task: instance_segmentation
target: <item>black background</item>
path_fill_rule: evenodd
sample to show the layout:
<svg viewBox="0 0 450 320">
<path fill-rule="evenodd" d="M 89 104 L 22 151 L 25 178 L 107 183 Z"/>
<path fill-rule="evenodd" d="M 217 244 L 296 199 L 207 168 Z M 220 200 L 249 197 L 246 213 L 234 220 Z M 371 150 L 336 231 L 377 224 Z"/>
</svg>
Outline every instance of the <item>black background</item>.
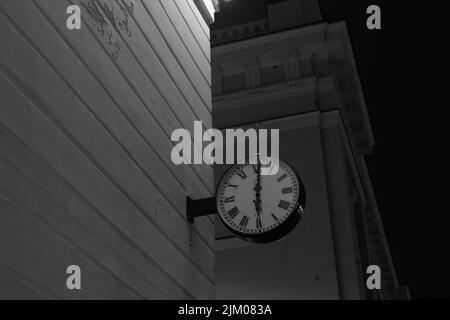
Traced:
<svg viewBox="0 0 450 320">
<path fill-rule="evenodd" d="M 443 157 L 445 150 L 444 136 L 445 108 L 442 102 L 437 101 L 438 77 L 430 73 L 437 67 L 432 59 L 440 59 L 439 52 L 431 49 L 431 38 L 438 29 L 428 29 L 429 24 L 424 10 L 412 1 L 384 1 L 322 0 L 320 3 L 326 19 L 332 21 L 346 19 L 349 25 L 376 140 L 375 152 L 368 159 L 369 167 L 388 239 L 400 281 L 410 287 L 414 299 L 450 299 L 450 283 L 445 273 L 450 271 L 450 224 L 448 211 L 444 205 L 444 162 Z M 366 17 L 365 10 L 371 4 L 378 4 L 382 10 L 382 31 L 369 31 L 365 26 Z M 426 55 L 427 51 L 433 52 L 435 56 Z"/>
<path fill-rule="evenodd" d="M 447 145 L 444 140 L 446 110 L 447 106 L 437 99 L 440 71 L 445 79 L 445 73 L 439 69 L 440 51 L 431 48 L 432 36 L 438 30 L 430 28 L 424 8 L 429 4 L 424 4 L 420 7 L 412 1 L 386 0 L 382 1 L 348 0 L 320 0 L 324 20 L 332 22 L 346 19 L 348 23 L 366 99 L 376 139 L 376 146 L 373 154 L 367 157 L 373 183 L 391 251 L 401 284 L 409 286 L 414 299 L 450 299 L 450 276 L 446 275 L 450 268 L 450 224 L 449 213 L 444 204 L 444 171 L 445 163 L 443 159 Z M 250 11 L 257 1 L 247 1 L 242 11 L 234 13 L 233 17 L 218 14 L 216 27 L 245 20 L 250 15 L 256 18 L 264 14 L 261 9 Z M 382 12 L 382 30 L 370 30 L 366 29 L 367 7 L 373 4 L 380 5 Z M 424 54 L 431 51 L 431 55 Z"/>
</svg>

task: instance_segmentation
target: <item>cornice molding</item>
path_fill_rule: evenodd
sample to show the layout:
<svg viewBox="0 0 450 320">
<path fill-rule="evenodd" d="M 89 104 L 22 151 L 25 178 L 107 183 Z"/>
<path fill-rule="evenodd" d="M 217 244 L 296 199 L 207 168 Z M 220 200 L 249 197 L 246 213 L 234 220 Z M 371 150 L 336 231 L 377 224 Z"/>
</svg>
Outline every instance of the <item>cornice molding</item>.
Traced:
<svg viewBox="0 0 450 320">
<path fill-rule="evenodd" d="M 231 60 L 244 55 L 257 55 L 262 52 L 267 51 L 267 43 L 271 43 L 273 48 L 279 50 L 288 49 L 292 47 L 304 47 L 309 44 L 320 43 L 324 43 L 326 39 L 326 31 L 329 23 L 320 23 L 300 28 L 274 33 L 267 34 L 259 37 L 249 39 L 213 47 L 212 50 L 212 54 L 217 61 L 227 60 Z"/>
<path fill-rule="evenodd" d="M 352 46 L 346 23 L 342 22 L 330 23 L 322 22 L 316 24 L 270 34 L 237 42 L 214 47 L 212 53 L 214 64 L 220 66 L 222 79 L 223 90 L 215 91 L 214 103 L 221 107 L 227 101 L 242 99 L 241 106 L 253 99 L 263 101 L 263 97 L 271 99 L 271 95 L 276 96 L 281 93 L 270 93 L 273 86 L 263 87 L 270 82 L 270 77 L 274 77 L 275 81 L 284 81 L 276 87 L 287 93 L 285 86 L 287 80 L 295 82 L 315 75 L 319 80 L 327 76 L 334 76 L 336 80 L 337 95 L 354 131 L 360 154 L 370 153 L 375 143 L 374 137 L 358 73 Z M 247 79 L 241 80 L 247 83 L 247 89 L 253 89 L 248 92 L 241 86 L 232 86 L 228 88 L 227 79 L 239 79 L 240 75 L 247 72 Z M 247 61 L 251 57 L 254 61 L 257 56 L 261 71 L 252 70 L 251 75 L 248 74 L 248 65 Z M 326 105 L 332 97 L 321 95 L 323 91 L 318 91 Z M 280 73 L 270 69 L 280 67 L 285 69 Z M 248 85 L 248 79 L 252 79 L 252 85 Z M 244 90 L 237 92 L 229 92 L 229 90 Z M 323 90 L 323 86 L 319 86 L 319 90 Z M 220 96 L 216 95 L 221 92 Z"/>
<path fill-rule="evenodd" d="M 281 83 L 273 85 L 261 87 L 254 89 L 240 91 L 228 94 L 221 95 L 213 98 L 214 111 L 222 111 L 247 106 L 251 104 L 256 104 L 263 101 L 266 102 L 292 96 L 301 95 L 306 92 L 311 93 L 316 92 L 317 86 L 316 87 L 317 77 L 311 77 L 293 81 Z"/>
</svg>

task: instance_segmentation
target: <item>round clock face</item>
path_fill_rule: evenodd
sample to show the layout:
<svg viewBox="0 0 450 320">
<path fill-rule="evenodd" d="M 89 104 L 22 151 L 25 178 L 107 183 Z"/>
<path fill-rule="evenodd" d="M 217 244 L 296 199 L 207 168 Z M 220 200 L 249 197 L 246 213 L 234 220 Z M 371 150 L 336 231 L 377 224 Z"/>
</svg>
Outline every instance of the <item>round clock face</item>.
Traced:
<svg viewBox="0 0 450 320">
<path fill-rule="evenodd" d="M 250 241 L 259 242 L 267 242 L 274 241 L 283 237 L 297 225 L 303 213 L 305 198 L 304 187 L 299 177 L 294 170 L 284 162 L 280 160 L 279 172 L 274 176 L 261 175 L 261 165 L 242 164 L 232 167 L 223 177 L 217 189 L 217 206 L 221 219 L 229 229 L 240 237 Z"/>
</svg>

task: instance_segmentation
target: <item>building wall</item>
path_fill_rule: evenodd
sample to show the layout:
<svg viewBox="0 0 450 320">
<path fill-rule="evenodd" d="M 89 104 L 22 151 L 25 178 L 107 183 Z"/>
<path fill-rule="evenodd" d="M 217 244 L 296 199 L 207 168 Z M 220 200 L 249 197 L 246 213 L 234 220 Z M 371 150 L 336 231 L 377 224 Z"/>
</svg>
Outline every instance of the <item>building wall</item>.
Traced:
<svg viewBox="0 0 450 320">
<path fill-rule="evenodd" d="M 239 126 L 256 127 L 262 126 L 281 130 L 280 143 L 280 157 L 295 167 L 304 181 L 306 192 L 306 205 L 304 219 L 291 234 L 276 243 L 261 246 L 249 245 L 235 238 L 219 221 L 216 225 L 217 249 L 217 294 L 219 298 L 268 299 L 391 299 L 404 296 L 404 289 L 398 284 L 363 156 L 372 150 L 374 141 L 347 26 L 344 22 L 329 23 L 321 22 L 275 33 L 246 35 L 248 39 L 235 42 L 228 37 L 227 42 L 213 47 L 213 125 L 222 128 Z M 381 265 L 383 276 L 383 290 L 375 292 L 366 290 L 366 268 L 372 264 Z M 214 31 L 218 40 L 222 34 L 244 34 L 249 28 L 249 23 Z M 223 168 L 216 168 L 216 180 L 223 174 Z"/>
<path fill-rule="evenodd" d="M 349 161 L 345 143 L 346 136 L 338 111 L 326 113 L 312 112 L 300 116 L 286 117 L 282 119 L 262 122 L 259 126 L 272 129 L 277 128 L 281 129 L 280 140 L 280 157 L 294 167 L 301 177 L 305 186 L 307 203 L 304 216 L 298 226 L 284 239 L 269 245 L 250 245 L 236 239 L 229 238 L 230 234 L 218 222 L 217 229 L 217 294 L 219 298 L 228 299 L 330 299 L 364 299 L 362 270 L 352 206 L 353 198 L 353 187 L 350 182 L 352 173 L 347 169 Z M 218 170 L 217 177 L 223 173 Z"/>
<path fill-rule="evenodd" d="M 59 0 L 18 1 L 0 0 L 0 299 L 13 298 L 115 299 L 214 298 L 214 224 L 209 218 L 197 219 L 193 227 L 185 219 L 185 195 L 199 198 L 211 196 L 213 188 L 213 170 L 208 167 L 174 166 L 170 159 L 172 145 L 170 135 L 177 128 L 192 128 L 194 120 L 201 119 L 206 127 L 211 126 L 211 92 L 209 30 L 192 0 L 131 1 L 127 0 L 83 0 L 73 1 L 82 7 L 82 30 L 70 32 L 66 27 L 66 9 L 73 2 Z M 66 287 L 66 267 L 77 264 L 82 269 L 82 291 L 69 291 Z"/>
</svg>

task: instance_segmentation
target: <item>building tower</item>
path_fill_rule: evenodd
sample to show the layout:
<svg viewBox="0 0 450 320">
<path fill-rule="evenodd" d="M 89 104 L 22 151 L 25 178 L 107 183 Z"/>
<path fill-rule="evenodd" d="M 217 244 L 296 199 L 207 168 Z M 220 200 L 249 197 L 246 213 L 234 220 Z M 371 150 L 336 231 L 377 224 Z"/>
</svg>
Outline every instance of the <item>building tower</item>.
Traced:
<svg viewBox="0 0 450 320">
<path fill-rule="evenodd" d="M 285 239 L 269 245 L 251 245 L 236 239 L 220 223 L 216 221 L 217 277 L 217 298 L 229 299 L 404 299 L 409 297 L 408 289 L 399 285 L 380 217 L 365 160 L 375 144 L 346 22 L 329 23 L 322 20 L 317 0 L 260 0 L 256 1 L 234 0 L 222 2 L 222 16 L 234 16 L 225 23 L 218 20 L 212 33 L 213 105 L 213 124 L 215 128 L 247 127 L 280 129 L 280 157 L 295 167 L 305 183 L 307 195 L 306 213 L 300 225 Z M 369 291 L 366 286 L 366 268 L 371 265 L 379 265 L 382 273 L 382 290 Z M 216 179 L 225 171 L 217 168 Z"/>
</svg>

